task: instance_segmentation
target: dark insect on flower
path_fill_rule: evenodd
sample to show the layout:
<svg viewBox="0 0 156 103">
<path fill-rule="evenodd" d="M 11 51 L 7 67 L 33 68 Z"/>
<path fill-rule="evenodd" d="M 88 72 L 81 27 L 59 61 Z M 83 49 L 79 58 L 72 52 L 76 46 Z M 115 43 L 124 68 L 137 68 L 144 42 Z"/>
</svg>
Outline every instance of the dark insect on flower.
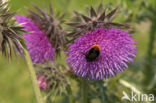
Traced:
<svg viewBox="0 0 156 103">
<path fill-rule="evenodd" d="M 86 16 L 76 11 L 74 11 L 75 15 L 74 19 L 73 17 L 73 22 L 68 23 L 66 24 L 72 27 L 70 28 L 73 28 L 71 33 L 68 34 L 69 37 L 73 37 L 71 38 L 73 39 L 68 41 L 69 43 L 74 41 L 74 40 L 80 36 L 85 34 L 86 32 L 90 32 L 96 29 L 97 28 L 102 28 L 100 27 L 107 28 L 126 28 L 129 26 L 126 24 L 121 24 L 114 22 L 112 22 L 113 19 L 116 12 L 117 12 L 118 8 L 116 8 L 107 14 L 106 15 L 106 10 L 107 9 L 103 10 L 103 6 L 104 5 L 100 4 L 97 10 L 97 13 L 95 10 L 92 6 L 90 8 L 90 12 L 89 16 Z"/>
<path fill-rule="evenodd" d="M 85 33 L 84 35 L 75 40 L 73 44 L 70 44 L 69 51 L 67 52 L 68 56 L 66 59 L 67 62 L 71 68 L 71 69 L 74 73 L 75 74 L 84 78 L 99 80 L 101 80 L 104 78 L 108 78 L 114 76 L 119 72 L 123 72 L 125 68 L 128 68 L 128 63 L 133 62 L 136 55 L 137 50 L 136 45 L 137 42 L 133 40 L 132 35 L 127 32 L 120 30 L 121 29 L 112 28 L 106 29 L 108 28 L 98 28 L 92 32 Z"/>
<path fill-rule="evenodd" d="M 52 45 L 55 49 L 56 53 L 60 54 L 61 47 L 62 48 L 64 48 L 64 45 L 65 41 L 66 41 L 64 35 L 65 37 L 65 31 L 64 33 L 62 26 L 61 28 L 61 23 L 65 22 L 64 21 L 63 19 L 65 15 L 65 14 L 62 15 L 58 17 L 59 16 L 55 17 L 55 13 L 54 15 L 52 8 L 52 5 L 50 4 L 49 8 L 50 8 L 49 12 L 50 11 L 49 13 L 48 10 L 43 10 L 38 7 L 34 5 L 34 7 L 36 10 L 37 11 L 33 11 L 29 9 L 28 8 L 29 13 L 29 16 L 28 16 L 34 23 L 38 25 L 39 28 L 45 32 L 46 32 L 46 34 L 49 40 L 52 44 Z"/>
<path fill-rule="evenodd" d="M 16 13 L 10 13 L 9 11 L 8 2 L 3 3 L 2 0 L 0 0 L 0 49 L 4 55 L 8 57 L 10 60 L 11 56 L 12 58 L 13 52 L 14 51 L 15 56 L 18 50 L 18 53 L 22 53 L 22 48 L 19 48 L 19 44 L 21 47 L 23 44 L 23 38 L 21 34 L 25 31 L 22 30 L 22 27 L 18 26 L 15 19 L 13 18 L 15 14 Z"/>
<path fill-rule="evenodd" d="M 85 54 L 86 58 L 86 60 L 90 62 L 95 60 L 100 54 L 100 47 L 97 45 L 93 45 L 91 49 Z"/>
</svg>

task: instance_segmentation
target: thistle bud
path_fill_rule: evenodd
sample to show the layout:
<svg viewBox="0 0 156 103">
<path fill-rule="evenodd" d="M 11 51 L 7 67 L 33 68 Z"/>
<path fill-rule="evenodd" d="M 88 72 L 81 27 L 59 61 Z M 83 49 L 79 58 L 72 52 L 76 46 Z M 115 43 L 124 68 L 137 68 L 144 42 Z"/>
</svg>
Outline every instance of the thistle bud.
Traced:
<svg viewBox="0 0 156 103">
<path fill-rule="evenodd" d="M 14 18 L 15 13 L 10 13 L 10 8 L 9 10 L 8 2 L 4 2 L 3 4 L 2 0 L 0 0 L 0 12 L 1 10 L 0 15 L 0 52 L 1 50 L 3 55 L 4 55 L 10 59 L 14 53 L 16 56 L 17 51 L 22 54 L 21 50 L 22 48 L 19 48 L 19 44 L 22 47 L 23 45 L 23 40 L 22 33 L 25 31 L 21 30 L 24 28 L 22 27 L 21 27 L 17 24 L 15 19 Z"/>
<path fill-rule="evenodd" d="M 38 74 L 37 77 L 38 84 L 40 89 L 44 91 L 48 91 L 46 90 L 50 89 L 51 86 L 50 79 L 48 79 L 48 78 L 45 74 L 41 73 L 43 74 Z"/>
</svg>

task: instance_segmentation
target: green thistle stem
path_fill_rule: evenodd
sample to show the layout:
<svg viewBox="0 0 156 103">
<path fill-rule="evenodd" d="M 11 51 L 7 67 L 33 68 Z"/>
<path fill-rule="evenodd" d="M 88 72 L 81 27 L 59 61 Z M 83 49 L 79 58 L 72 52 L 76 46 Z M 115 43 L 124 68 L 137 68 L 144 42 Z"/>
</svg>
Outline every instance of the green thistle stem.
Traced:
<svg viewBox="0 0 156 103">
<path fill-rule="evenodd" d="M 67 85 L 66 89 L 68 93 L 69 99 L 69 103 L 74 103 L 75 102 L 73 98 L 72 91 L 70 85 Z"/>
<path fill-rule="evenodd" d="M 71 94 L 67 94 L 69 95 L 69 102 L 72 103 L 73 103 L 73 99 Z"/>
<path fill-rule="evenodd" d="M 146 76 L 145 80 L 145 84 L 146 86 L 149 82 L 149 78 L 151 78 L 153 72 L 152 71 L 152 67 L 151 67 L 153 52 L 154 47 L 155 35 L 155 29 L 156 25 L 154 24 L 152 24 L 149 37 L 149 41 L 147 53 L 147 59 L 145 67 L 145 72 Z"/>
<path fill-rule="evenodd" d="M 81 97 L 82 95 L 82 103 L 88 103 L 87 98 L 88 92 L 87 94 L 88 89 L 87 91 L 88 86 L 87 88 L 88 85 L 87 80 L 86 80 L 82 78 L 82 84 L 81 82 L 82 86 L 81 88 L 82 88 L 81 94 L 82 93 Z"/>
<path fill-rule="evenodd" d="M 108 102 L 106 93 L 107 89 L 104 85 L 104 80 L 103 82 L 102 80 L 98 82 L 99 84 L 100 89 L 99 87 L 100 90 L 99 90 L 101 101 L 101 103 L 105 103 L 106 102 L 107 103 Z"/>
<path fill-rule="evenodd" d="M 28 51 L 24 49 L 25 54 L 25 58 L 27 62 L 28 67 L 32 81 L 33 85 L 33 87 L 35 94 L 37 102 L 38 103 L 44 103 L 42 97 L 38 84 L 35 72 L 34 68 L 32 63 L 28 52 L 26 52 Z"/>
</svg>

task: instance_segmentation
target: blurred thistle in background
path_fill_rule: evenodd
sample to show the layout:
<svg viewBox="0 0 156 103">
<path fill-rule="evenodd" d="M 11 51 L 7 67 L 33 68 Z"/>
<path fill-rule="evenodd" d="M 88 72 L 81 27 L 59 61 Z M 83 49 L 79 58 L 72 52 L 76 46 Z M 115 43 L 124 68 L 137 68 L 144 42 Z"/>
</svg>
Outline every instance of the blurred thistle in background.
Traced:
<svg viewBox="0 0 156 103">
<path fill-rule="evenodd" d="M 23 42 L 22 32 L 23 33 L 22 27 L 21 27 L 18 25 L 17 24 L 14 18 L 13 18 L 15 14 L 15 11 L 14 13 L 10 13 L 10 8 L 8 6 L 7 2 L 1 1 L 0 2 L 0 51 L 2 51 L 3 55 L 5 55 L 9 60 L 13 55 L 14 53 L 16 56 L 17 50 L 20 53 L 22 53 L 22 48 L 20 51 L 19 45 L 22 46 Z"/>
<path fill-rule="evenodd" d="M 63 51 L 65 47 L 66 38 L 65 37 L 66 32 L 65 34 L 63 27 L 60 25 L 64 22 L 64 18 L 65 14 L 59 15 L 59 14 L 54 12 L 52 6 L 51 2 L 49 5 L 49 8 L 45 9 L 42 10 L 42 9 L 37 6 L 34 5 L 35 10 L 34 11 L 29 9 L 28 8 L 29 13 L 28 18 L 30 18 L 40 29 L 41 30 L 45 32 L 47 37 L 51 43 L 52 45 L 55 49 L 56 54 L 59 55 L 60 55 L 62 49 Z"/>
<path fill-rule="evenodd" d="M 31 32 L 29 33 L 22 34 L 24 35 L 24 40 L 25 38 L 27 48 L 29 52 L 31 58 L 34 63 L 45 63 L 43 62 L 54 60 L 54 58 L 55 54 L 54 49 L 51 44 L 47 37 L 45 32 L 41 31 L 36 24 L 32 23 L 34 22 L 28 18 L 24 16 L 16 15 L 15 17 L 17 20 L 19 24 L 21 24 L 22 28 L 23 26 L 24 28 L 23 30 Z"/>
<path fill-rule="evenodd" d="M 57 19 L 54 18 L 54 14 L 52 9 L 52 5 L 49 6 L 50 13 L 48 15 L 48 10 L 46 11 L 34 5 L 35 11 L 28 9 L 29 13 L 30 14 L 26 17 L 27 16 L 16 15 L 15 18 L 16 18 L 18 23 L 23 27 L 24 27 L 25 32 L 26 31 L 31 33 L 27 33 L 23 34 L 26 41 L 26 45 L 32 61 L 34 65 L 42 64 L 43 66 L 48 64 L 45 63 L 52 61 L 54 62 L 49 63 L 54 65 L 47 67 L 45 67 L 40 69 L 39 73 L 36 73 L 37 76 L 35 77 L 32 71 L 31 75 L 32 75 L 32 81 L 35 82 L 36 80 L 34 80 L 36 77 L 38 84 L 38 87 L 35 84 L 34 89 L 36 89 L 40 88 L 40 90 L 45 91 L 49 91 L 53 90 L 52 93 L 47 94 L 43 101 L 40 93 L 35 91 L 36 95 L 37 101 L 42 103 L 42 101 L 46 102 L 47 101 L 51 101 L 51 96 L 54 95 L 56 90 L 60 92 L 61 90 L 59 83 L 60 84 L 62 88 L 67 82 L 66 78 L 63 74 L 66 68 L 63 68 L 61 72 L 60 67 L 55 61 L 56 59 L 55 54 L 58 56 L 60 56 L 61 52 L 61 50 L 64 50 L 65 45 L 65 36 L 64 38 L 65 33 L 63 30 L 63 29 L 60 24 L 64 21 L 63 20 L 64 15 L 63 15 Z M 35 71 L 37 71 L 35 67 Z M 26 62 L 28 62 L 27 59 Z M 29 69 L 31 67 L 30 65 Z M 40 96 L 38 95 L 39 93 L 40 95 Z M 40 100 L 38 99 L 41 98 Z"/>
</svg>

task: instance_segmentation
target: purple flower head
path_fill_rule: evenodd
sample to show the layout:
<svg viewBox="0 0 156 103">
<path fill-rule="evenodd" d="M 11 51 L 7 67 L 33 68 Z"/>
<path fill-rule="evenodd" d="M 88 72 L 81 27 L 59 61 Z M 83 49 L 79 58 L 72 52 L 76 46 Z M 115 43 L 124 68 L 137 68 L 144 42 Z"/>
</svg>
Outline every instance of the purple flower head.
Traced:
<svg viewBox="0 0 156 103">
<path fill-rule="evenodd" d="M 127 63 L 129 62 L 133 62 L 133 59 L 136 55 L 137 50 L 136 45 L 136 41 L 134 41 L 130 34 L 119 29 L 112 28 L 108 29 L 102 28 L 98 28 L 92 32 L 87 33 L 74 41 L 75 43 L 70 45 L 69 51 L 66 53 L 70 56 L 66 59 L 67 62 L 70 66 L 75 74 L 84 77 L 84 78 L 102 80 L 100 79 L 107 78 L 113 76 L 115 76 L 118 72 L 122 72 L 124 68 L 128 68 Z"/>
<path fill-rule="evenodd" d="M 41 31 L 38 27 L 38 26 L 33 23 L 35 22 L 33 22 L 28 18 L 24 16 L 17 15 L 16 17 L 15 15 L 15 17 L 20 25 L 21 23 L 24 28 L 25 26 L 24 30 L 28 31 L 31 33 L 26 33 L 22 34 L 24 35 L 25 42 L 26 40 L 26 45 L 32 60 L 35 63 L 43 63 L 48 60 L 52 60 L 54 59 L 55 51 L 54 53 L 54 48 L 52 48 L 52 46 L 47 37 L 45 32 Z"/>
<path fill-rule="evenodd" d="M 50 80 L 48 79 L 46 75 L 42 74 L 38 74 L 40 75 L 37 75 L 38 84 L 40 89 L 44 91 L 48 90 L 51 86 Z"/>
</svg>

